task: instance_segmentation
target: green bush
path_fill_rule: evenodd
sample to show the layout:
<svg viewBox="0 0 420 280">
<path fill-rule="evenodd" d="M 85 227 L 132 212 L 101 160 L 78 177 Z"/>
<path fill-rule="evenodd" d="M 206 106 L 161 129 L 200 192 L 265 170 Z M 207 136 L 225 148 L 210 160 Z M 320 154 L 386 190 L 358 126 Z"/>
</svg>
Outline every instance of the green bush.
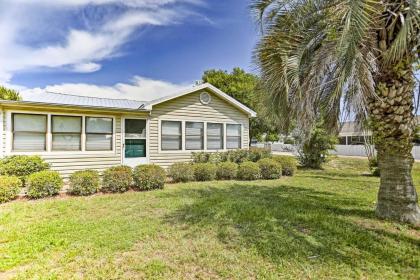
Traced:
<svg viewBox="0 0 420 280">
<path fill-rule="evenodd" d="M 192 155 L 192 159 L 193 163 L 207 163 L 209 160 L 210 153 L 204 152 L 193 152 Z"/>
<path fill-rule="evenodd" d="M 238 168 L 238 171 L 237 178 L 241 180 L 256 180 L 260 178 L 260 169 L 258 164 L 253 162 L 247 161 L 242 163 L 241 163 Z"/>
<path fill-rule="evenodd" d="M 269 158 L 272 156 L 270 150 L 263 148 L 257 148 L 251 147 L 248 152 L 248 160 L 253 162 L 257 162 L 262 159 Z"/>
<path fill-rule="evenodd" d="M 271 179 L 277 179 L 281 177 L 282 173 L 282 168 L 281 164 L 274 160 L 275 159 L 266 158 L 258 161 L 258 163 L 260 170 L 261 177 L 268 180 Z"/>
<path fill-rule="evenodd" d="M 46 170 L 34 173 L 28 176 L 27 180 L 27 184 L 28 188 L 27 193 L 28 197 L 36 199 L 51 196 L 58 194 L 61 189 L 63 185 L 63 181 L 58 172 L 54 171 Z"/>
<path fill-rule="evenodd" d="M 94 170 L 84 170 L 75 172 L 70 176 L 69 181 L 69 193 L 76 195 L 87 196 L 95 193 L 99 190 L 100 186 L 100 180 L 99 173 Z"/>
<path fill-rule="evenodd" d="M 231 180 L 236 178 L 238 169 L 238 165 L 236 163 L 230 162 L 223 162 L 217 165 L 216 178 L 219 180 Z"/>
<path fill-rule="evenodd" d="M 26 178 L 31 174 L 41 171 L 49 169 L 51 166 L 38 156 L 14 155 L 16 156 L 12 156 L 6 157 L 0 161 L 0 175 L 16 176 L 21 179 L 23 184 L 25 185 Z"/>
<path fill-rule="evenodd" d="M 335 145 L 337 142 L 337 138 L 333 135 L 328 133 L 321 121 L 311 132 L 310 137 L 306 139 L 302 145 L 298 149 L 298 158 L 301 166 L 308 168 L 317 169 L 321 169 L 323 164 L 327 162 L 331 150 L 335 149 Z"/>
<path fill-rule="evenodd" d="M 295 158 L 291 156 L 282 156 L 278 155 L 280 156 L 273 156 L 273 159 L 282 165 L 282 175 L 287 176 L 293 176 L 297 169 L 297 162 Z"/>
<path fill-rule="evenodd" d="M 243 149 L 239 149 L 235 150 L 227 151 L 227 161 L 230 161 L 239 164 L 245 161 L 248 161 L 249 154 L 249 150 Z"/>
<path fill-rule="evenodd" d="M 261 159 L 266 158 L 271 158 L 271 153 L 268 149 L 260 148 L 251 148 L 249 149 L 241 149 L 231 150 L 224 152 L 203 152 L 193 153 L 192 157 L 193 163 L 213 163 L 217 164 L 217 163 L 230 161 L 239 164 L 246 161 L 251 161 L 256 162 Z"/>
<path fill-rule="evenodd" d="M 120 192 L 120 193 L 128 191 L 132 185 L 133 181 L 133 172 L 131 167 L 123 165 L 111 167 L 107 169 L 103 172 L 102 183 L 101 191 L 107 193 L 116 193 Z"/>
<path fill-rule="evenodd" d="M 369 168 L 373 176 L 378 177 L 380 177 L 380 170 L 377 158 L 375 155 L 374 157 L 370 158 L 369 159 Z"/>
<path fill-rule="evenodd" d="M 180 182 L 186 182 L 193 181 L 194 179 L 194 168 L 192 164 L 190 163 L 176 163 L 172 165 L 171 166 L 168 171 L 168 175 L 172 178 L 173 182 L 177 183 Z"/>
<path fill-rule="evenodd" d="M 196 163 L 198 164 L 194 164 L 194 175 L 196 180 L 199 181 L 210 181 L 215 179 L 216 177 L 216 165 L 212 163 Z"/>
<path fill-rule="evenodd" d="M 134 178 L 135 188 L 139 190 L 163 189 L 165 182 L 166 178 L 166 174 L 165 170 L 161 167 L 157 165 L 138 165 L 134 170 Z"/>
<path fill-rule="evenodd" d="M 7 202 L 16 198 L 20 191 L 22 185 L 21 181 L 18 177 L 14 176 L 0 176 L 0 203 L 2 203 Z"/>
</svg>

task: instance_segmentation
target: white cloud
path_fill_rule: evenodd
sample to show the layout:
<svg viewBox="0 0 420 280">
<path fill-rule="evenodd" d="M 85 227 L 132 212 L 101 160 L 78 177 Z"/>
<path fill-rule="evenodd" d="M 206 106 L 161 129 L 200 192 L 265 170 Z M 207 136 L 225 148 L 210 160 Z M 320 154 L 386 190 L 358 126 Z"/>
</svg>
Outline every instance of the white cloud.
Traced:
<svg viewBox="0 0 420 280">
<path fill-rule="evenodd" d="M 81 83 L 67 83 L 55 85 L 50 85 L 43 88 L 24 89 L 20 88 L 23 97 L 27 94 L 37 93 L 41 94 L 46 91 L 53 92 L 70 94 L 93 97 L 121 99 L 128 99 L 144 101 L 148 101 L 175 93 L 191 86 L 192 85 L 186 83 L 178 84 L 171 83 L 164 81 L 151 79 L 139 76 L 135 76 L 130 83 L 119 83 L 112 86 L 105 86 Z M 18 85 L 11 87 L 19 89 Z"/>
<path fill-rule="evenodd" d="M 168 4 L 185 3 L 199 4 L 202 0 L 59 0 L 3 0 L 0 4 L 0 33 L 3 37 L 0 41 L 0 83 L 9 82 L 15 73 L 44 67 L 51 68 L 64 68 L 83 73 L 90 73 L 101 69 L 100 61 L 120 55 L 120 48 L 132 38 L 134 31 L 141 27 L 153 25 L 158 26 L 177 24 L 188 12 Z M 24 43 L 26 38 L 21 37 L 21 33 L 29 27 L 34 28 L 40 23 L 28 15 L 35 12 L 50 14 L 68 13 L 68 9 L 75 9 L 85 5 L 103 5 L 107 4 L 117 4 L 127 7 L 117 14 L 108 14 L 98 22 L 92 22 L 92 29 L 89 21 L 85 28 L 66 26 L 61 30 L 68 30 L 64 38 L 60 41 L 45 43 L 34 46 L 30 43 Z M 1 7 L 7 5 L 7 9 Z"/>
<path fill-rule="evenodd" d="M 81 73 L 88 73 L 95 72 L 101 69 L 101 65 L 96 63 L 92 63 L 92 62 L 90 63 L 83 63 L 74 65 L 72 69 L 73 69 L 73 71 Z"/>
</svg>

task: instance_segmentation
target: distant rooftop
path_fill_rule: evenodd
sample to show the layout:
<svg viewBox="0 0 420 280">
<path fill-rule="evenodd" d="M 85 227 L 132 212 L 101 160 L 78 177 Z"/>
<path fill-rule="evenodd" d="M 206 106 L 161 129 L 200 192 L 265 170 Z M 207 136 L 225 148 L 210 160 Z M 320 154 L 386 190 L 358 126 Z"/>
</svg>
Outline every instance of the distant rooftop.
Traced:
<svg viewBox="0 0 420 280">
<path fill-rule="evenodd" d="M 91 107 L 112 108 L 119 109 L 140 110 L 144 108 L 147 104 L 147 102 L 141 101 L 132 100 L 124 99 L 114 99 L 104 98 L 90 97 L 75 95 L 52 92 L 45 91 L 41 93 L 30 93 L 32 92 L 21 93 L 22 101 L 26 102 L 55 104 L 66 105 L 82 106 Z"/>
<path fill-rule="evenodd" d="M 340 133 L 361 133 L 362 131 L 355 121 L 349 121 L 347 122 L 343 122 L 342 125 Z M 419 115 L 415 117 L 417 125 L 420 125 L 420 115 Z"/>
</svg>

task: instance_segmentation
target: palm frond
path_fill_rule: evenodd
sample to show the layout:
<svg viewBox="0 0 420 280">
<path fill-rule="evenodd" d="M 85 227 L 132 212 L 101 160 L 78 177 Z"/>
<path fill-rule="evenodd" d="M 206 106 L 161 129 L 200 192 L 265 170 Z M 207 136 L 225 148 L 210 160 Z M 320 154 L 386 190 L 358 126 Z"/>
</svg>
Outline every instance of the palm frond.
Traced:
<svg viewBox="0 0 420 280">
<path fill-rule="evenodd" d="M 265 88 L 269 94 L 273 111 L 283 117 L 295 117 L 299 119 L 298 124 L 307 129 L 314 123 L 320 114 L 326 116 L 332 128 L 338 121 L 342 102 L 346 110 L 352 110 L 361 118 L 367 114 L 364 110 L 367 98 L 374 95 L 373 78 L 376 68 L 375 56 L 371 55 L 376 43 L 372 38 L 372 28 L 380 17 L 381 7 L 379 0 L 329 0 L 269 1 L 258 1 L 263 9 L 260 19 L 264 21 L 264 13 L 268 10 L 273 11 L 273 6 L 279 9 L 279 5 L 289 1 L 286 6 L 282 6 L 276 17 L 271 17 L 265 24 L 265 34 L 256 50 L 255 59 L 260 69 Z"/>
<path fill-rule="evenodd" d="M 388 64 L 393 64 L 399 61 L 409 52 L 413 51 L 414 48 L 418 48 L 420 40 L 419 27 L 420 29 L 420 8 L 416 0 L 410 0 L 410 5 L 404 8 L 403 11 L 398 12 L 397 14 L 393 13 L 394 15 L 395 24 L 398 24 L 400 27 L 399 31 L 396 36 L 391 45 L 383 55 L 385 63 Z"/>
</svg>

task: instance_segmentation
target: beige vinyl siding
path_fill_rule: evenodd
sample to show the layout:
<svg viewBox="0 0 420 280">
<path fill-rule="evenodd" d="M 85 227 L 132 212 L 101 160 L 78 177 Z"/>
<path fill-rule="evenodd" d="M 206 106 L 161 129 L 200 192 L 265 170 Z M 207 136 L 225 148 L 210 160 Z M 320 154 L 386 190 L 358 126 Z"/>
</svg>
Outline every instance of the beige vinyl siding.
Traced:
<svg viewBox="0 0 420 280">
<path fill-rule="evenodd" d="M 5 112 L 3 108 L 1 108 L 0 115 L 1 133 L 1 154 L 0 156 L 2 157 L 5 155 L 6 151 L 6 129 L 5 131 L 6 125 L 6 121 Z"/>
<path fill-rule="evenodd" d="M 86 116 L 94 116 L 113 117 L 115 126 L 114 143 L 115 147 L 113 152 L 109 151 L 105 152 L 45 152 L 39 154 L 47 162 L 51 164 L 52 171 L 53 170 L 59 171 L 63 177 L 67 177 L 72 173 L 79 170 L 90 169 L 94 169 L 100 171 L 112 166 L 121 164 L 121 151 L 122 147 L 121 138 L 121 128 L 122 114 L 118 114 L 114 113 L 97 111 L 91 111 L 72 109 L 73 110 L 44 108 L 28 108 L 27 110 L 23 110 L 20 108 L 8 108 L 4 111 L 2 111 L 3 120 L 2 141 L 2 151 L 4 151 L 3 155 L 20 154 L 7 151 L 6 142 L 6 132 L 7 125 L 5 116 L 9 110 L 9 112 L 19 111 L 25 113 L 25 112 L 54 113 L 66 114 L 67 115 L 78 114 Z"/>
<path fill-rule="evenodd" d="M 115 116 L 103 115 L 106 116 L 115 118 L 115 132 L 113 141 L 114 141 L 115 148 L 113 152 L 90 152 L 62 153 L 57 152 L 57 153 L 42 156 L 45 160 L 47 162 L 51 164 L 51 169 L 59 172 L 63 177 L 67 177 L 71 174 L 76 171 L 87 169 L 93 169 L 101 172 L 102 171 L 109 167 L 121 164 L 121 116 Z"/>
<path fill-rule="evenodd" d="M 191 160 L 191 151 L 160 151 L 159 142 L 159 136 L 160 132 L 159 121 L 161 120 L 194 121 L 240 124 L 242 125 L 242 147 L 246 149 L 249 145 L 249 119 L 248 115 L 220 98 L 216 95 L 211 93 L 212 100 L 210 104 L 206 105 L 201 104 L 199 98 L 200 92 L 196 92 L 153 106 L 150 122 L 150 135 L 149 140 L 150 158 L 150 162 L 157 164 L 165 168 L 176 162 L 183 162 Z"/>
</svg>

